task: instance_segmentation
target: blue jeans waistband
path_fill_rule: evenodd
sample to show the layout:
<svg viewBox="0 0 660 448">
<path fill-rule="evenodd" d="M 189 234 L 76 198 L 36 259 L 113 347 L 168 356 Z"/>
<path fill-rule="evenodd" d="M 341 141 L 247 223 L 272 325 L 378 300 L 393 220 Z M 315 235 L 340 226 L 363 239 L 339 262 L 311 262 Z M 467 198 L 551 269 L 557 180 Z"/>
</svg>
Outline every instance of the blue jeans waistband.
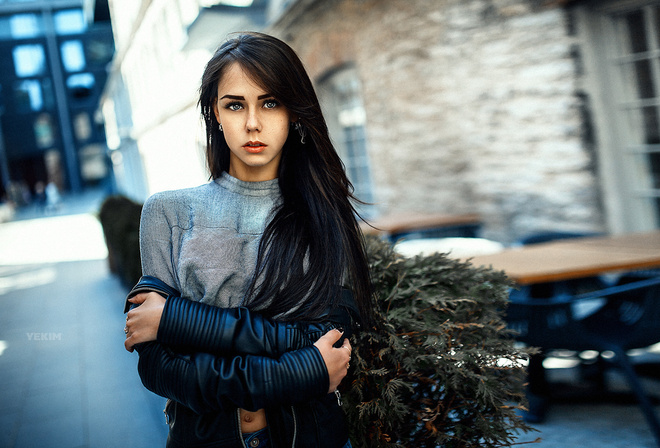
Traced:
<svg viewBox="0 0 660 448">
<path fill-rule="evenodd" d="M 255 432 L 249 433 L 244 433 L 243 438 L 245 445 L 249 448 L 269 448 L 269 438 L 268 427 L 262 429 Z"/>
</svg>

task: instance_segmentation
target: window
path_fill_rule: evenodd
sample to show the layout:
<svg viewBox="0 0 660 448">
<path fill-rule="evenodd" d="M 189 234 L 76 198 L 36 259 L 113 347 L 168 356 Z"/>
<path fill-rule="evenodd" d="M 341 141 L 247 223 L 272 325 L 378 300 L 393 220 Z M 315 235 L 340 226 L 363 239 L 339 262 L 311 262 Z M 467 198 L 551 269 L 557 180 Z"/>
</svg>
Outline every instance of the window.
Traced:
<svg viewBox="0 0 660 448">
<path fill-rule="evenodd" d="M 68 41 L 61 44 L 61 54 L 63 67 L 68 72 L 75 72 L 84 69 L 86 64 L 84 51 L 82 42 L 78 40 Z"/>
<path fill-rule="evenodd" d="M 324 112 L 333 141 L 345 165 L 348 177 L 355 189 L 355 194 L 358 199 L 370 203 L 374 201 L 369 162 L 367 151 L 366 122 L 366 115 L 361 95 L 361 87 L 357 72 L 353 67 L 345 67 L 337 71 L 331 73 L 320 82 L 319 91 Z M 358 210 L 366 217 L 370 217 L 374 212 L 368 205 Z"/>
<path fill-rule="evenodd" d="M 33 125 L 36 143 L 39 148 L 43 149 L 52 147 L 55 141 L 55 129 L 53 124 L 53 120 L 50 114 L 42 113 L 35 120 Z"/>
<path fill-rule="evenodd" d="M 106 162 L 104 146 L 97 144 L 89 144 L 80 149 L 79 154 L 79 158 L 81 177 L 87 182 L 99 182 L 107 176 L 108 167 Z"/>
<path fill-rule="evenodd" d="M 41 87 L 41 83 L 37 80 L 26 80 L 16 83 L 14 90 L 15 102 L 16 110 L 20 113 L 24 113 L 41 110 L 44 104 L 44 100 Z"/>
<path fill-rule="evenodd" d="M 96 84 L 94 76 L 90 73 L 80 73 L 68 77 L 66 83 L 68 89 L 71 96 L 76 99 L 84 99 L 90 97 Z"/>
<path fill-rule="evenodd" d="M 78 9 L 74 9 L 72 10 L 65 10 L 59 11 L 54 14 L 54 24 L 56 33 L 60 35 L 82 34 L 86 29 L 86 24 L 82 10 Z"/>
<path fill-rule="evenodd" d="M 85 141 L 89 139 L 92 135 L 92 127 L 90 118 L 89 114 L 85 112 L 81 112 L 76 115 L 73 119 L 73 126 L 75 135 L 78 141 Z"/>
<path fill-rule="evenodd" d="M 660 52 L 659 31 L 660 8 L 656 6 L 642 9 L 623 14 L 615 19 L 621 39 L 619 50 L 619 63 L 623 78 L 630 80 L 626 101 L 623 106 L 623 113 L 627 118 L 628 143 L 626 149 L 631 156 L 639 174 L 637 186 L 638 194 L 655 199 L 656 207 L 660 210 L 660 116 L 659 111 L 660 105 L 658 92 L 660 88 L 660 67 L 657 62 Z"/>
<path fill-rule="evenodd" d="M 19 14 L 9 17 L 9 24 L 10 34 L 13 39 L 32 38 L 43 35 L 43 28 L 41 20 L 41 17 L 34 14 Z"/>
<path fill-rule="evenodd" d="M 590 35 L 594 77 L 599 85 L 600 109 L 594 112 L 602 116 L 597 131 L 600 138 L 599 158 L 604 160 L 601 165 L 608 217 L 613 230 L 630 232 L 647 230 L 658 227 L 660 223 L 660 1 L 639 0 L 635 1 L 607 1 L 594 3 L 587 21 Z"/>
<path fill-rule="evenodd" d="M 46 60 L 43 46 L 38 44 L 34 44 L 30 45 L 21 45 L 14 47 L 12 54 L 16 76 L 21 77 L 27 77 L 41 75 L 44 73 Z"/>
</svg>

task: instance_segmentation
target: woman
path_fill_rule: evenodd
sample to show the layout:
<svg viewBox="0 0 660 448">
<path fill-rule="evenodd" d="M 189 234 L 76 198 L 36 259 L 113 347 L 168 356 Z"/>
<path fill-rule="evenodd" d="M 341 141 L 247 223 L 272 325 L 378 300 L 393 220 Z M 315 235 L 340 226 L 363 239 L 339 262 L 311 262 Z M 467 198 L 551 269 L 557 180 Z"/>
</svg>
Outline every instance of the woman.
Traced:
<svg viewBox="0 0 660 448">
<path fill-rule="evenodd" d="M 166 412 L 171 423 L 167 446 L 260 446 L 341 447 L 350 445 L 339 398 L 332 394 L 348 371 L 351 345 L 337 328 L 343 329 L 347 337 L 357 319 L 370 324 L 371 296 L 367 262 L 352 203 L 352 188 L 330 138 L 311 82 L 294 51 L 278 39 L 259 33 L 242 34 L 221 46 L 207 65 L 202 80 L 199 102 L 206 127 L 207 161 L 214 181 L 198 188 L 155 194 L 145 203 L 142 216 L 140 242 L 144 277 L 129 296 L 129 303 L 137 306 L 127 313 L 126 348 L 140 352 L 139 372 L 145 387 L 169 399 Z M 341 288 L 346 283 L 353 293 Z"/>
</svg>

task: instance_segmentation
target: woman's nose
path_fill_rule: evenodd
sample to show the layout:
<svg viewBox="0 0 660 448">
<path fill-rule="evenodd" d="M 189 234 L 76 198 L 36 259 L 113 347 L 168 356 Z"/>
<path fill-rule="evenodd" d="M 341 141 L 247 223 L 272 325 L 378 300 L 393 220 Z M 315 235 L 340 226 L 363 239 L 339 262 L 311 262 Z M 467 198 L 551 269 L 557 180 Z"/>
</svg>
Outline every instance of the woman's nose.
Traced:
<svg viewBox="0 0 660 448">
<path fill-rule="evenodd" d="M 246 123 L 246 127 L 248 132 L 259 131 L 261 130 L 260 120 L 256 111 L 250 111 L 248 114 Z"/>
</svg>

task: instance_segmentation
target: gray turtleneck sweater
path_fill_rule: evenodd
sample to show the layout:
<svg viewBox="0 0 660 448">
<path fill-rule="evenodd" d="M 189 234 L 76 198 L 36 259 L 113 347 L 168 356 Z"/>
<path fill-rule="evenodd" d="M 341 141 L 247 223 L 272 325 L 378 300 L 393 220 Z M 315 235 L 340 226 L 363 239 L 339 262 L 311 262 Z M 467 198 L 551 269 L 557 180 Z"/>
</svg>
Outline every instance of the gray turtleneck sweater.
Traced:
<svg viewBox="0 0 660 448">
<path fill-rule="evenodd" d="M 281 198 L 277 179 L 261 182 L 243 182 L 223 172 L 222 176 L 207 184 L 197 187 L 154 194 L 145 202 L 142 213 L 140 229 L 140 245 L 143 275 L 154 276 L 179 290 L 184 297 L 221 307 L 235 307 L 241 305 L 246 291 L 255 269 L 258 246 L 264 230 Z"/>
</svg>

